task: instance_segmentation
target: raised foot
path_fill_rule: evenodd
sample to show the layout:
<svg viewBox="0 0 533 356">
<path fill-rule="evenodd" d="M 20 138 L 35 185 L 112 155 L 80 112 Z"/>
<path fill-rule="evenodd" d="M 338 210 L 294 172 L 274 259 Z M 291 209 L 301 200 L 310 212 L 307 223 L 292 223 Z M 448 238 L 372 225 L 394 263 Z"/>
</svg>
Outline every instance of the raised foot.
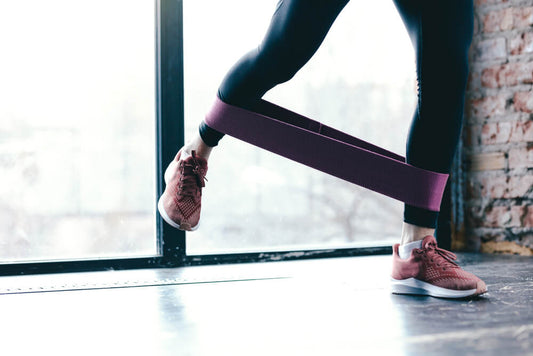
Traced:
<svg viewBox="0 0 533 356">
<path fill-rule="evenodd" d="M 191 155 L 182 158 L 182 150 L 180 150 L 165 172 L 165 181 L 166 185 L 165 190 L 158 201 L 158 210 L 163 220 L 173 227 L 185 231 L 193 231 L 198 228 L 200 220 L 202 188 L 205 187 L 205 177 L 207 170 L 207 162 L 204 158 L 197 156 L 195 151 L 191 151 Z"/>
</svg>

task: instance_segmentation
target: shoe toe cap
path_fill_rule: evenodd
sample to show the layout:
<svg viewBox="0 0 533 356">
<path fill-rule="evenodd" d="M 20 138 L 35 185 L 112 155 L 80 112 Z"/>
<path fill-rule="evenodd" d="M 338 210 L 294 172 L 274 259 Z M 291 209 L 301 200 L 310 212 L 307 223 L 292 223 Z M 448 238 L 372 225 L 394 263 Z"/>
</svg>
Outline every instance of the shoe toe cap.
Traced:
<svg viewBox="0 0 533 356">
<path fill-rule="evenodd" d="M 481 280 L 479 280 L 478 282 L 477 280 L 476 293 L 478 295 L 480 295 L 487 292 L 487 288 L 485 283 Z"/>
<path fill-rule="evenodd" d="M 192 231 L 192 229 L 191 224 L 186 222 L 182 222 L 180 225 L 180 229 L 186 231 Z"/>
</svg>

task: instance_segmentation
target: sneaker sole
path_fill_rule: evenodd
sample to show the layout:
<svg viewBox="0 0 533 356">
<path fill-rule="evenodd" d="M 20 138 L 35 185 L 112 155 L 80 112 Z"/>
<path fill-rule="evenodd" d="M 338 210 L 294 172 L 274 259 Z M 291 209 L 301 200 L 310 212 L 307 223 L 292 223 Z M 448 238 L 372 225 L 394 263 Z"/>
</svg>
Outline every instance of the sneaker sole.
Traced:
<svg viewBox="0 0 533 356">
<path fill-rule="evenodd" d="M 158 201 L 158 210 L 163 220 L 173 227 L 183 231 L 195 231 L 199 226 L 199 221 L 196 226 L 192 227 L 189 229 L 184 229 L 180 227 L 180 225 L 175 222 L 171 219 L 170 218 L 166 212 L 163 206 L 163 203 L 161 197 L 160 197 Z"/>
<path fill-rule="evenodd" d="M 476 288 L 467 290 L 453 290 L 440 287 L 412 278 L 401 280 L 397 280 L 391 277 L 391 288 L 393 294 L 429 295 L 430 296 L 444 298 L 464 298 L 478 295 Z"/>
</svg>

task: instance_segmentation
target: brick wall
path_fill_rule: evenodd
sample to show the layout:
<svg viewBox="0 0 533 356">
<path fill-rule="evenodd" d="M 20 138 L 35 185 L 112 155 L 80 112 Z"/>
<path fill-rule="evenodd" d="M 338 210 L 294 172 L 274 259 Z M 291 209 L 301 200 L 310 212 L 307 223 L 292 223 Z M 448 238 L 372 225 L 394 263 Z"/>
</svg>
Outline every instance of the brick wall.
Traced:
<svg viewBox="0 0 533 356">
<path fill-rule="evenodd" d="M 457 246 L 485 252 L 506 252 L 526 254 L 533 254 L 533 24 L 533 0 L 475 0 L 475 29 L 473 42 L 470 51 L 470 77 L 467 95 L 463 149 L 466 188 L 464 200 L 466 234 L 459 236 Z"/>
</svg>

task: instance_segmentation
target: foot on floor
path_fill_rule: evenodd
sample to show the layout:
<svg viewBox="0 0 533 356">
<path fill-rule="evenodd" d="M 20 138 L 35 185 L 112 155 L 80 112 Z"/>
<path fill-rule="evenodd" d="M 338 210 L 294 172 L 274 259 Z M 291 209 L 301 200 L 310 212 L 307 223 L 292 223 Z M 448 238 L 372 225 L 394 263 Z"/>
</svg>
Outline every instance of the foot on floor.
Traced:
<svg viewBox="0 0 533 356">
<path fill-rule="evenodd" d="M 433 236 L 426 236 L 422 242 L 422 248 L 412 250 L 410 258 L 404 259 L 400 259 L 398 252 L 399 244 L 393 245 L 393 270 L 391 280 L 392 292 L 396 294 L 405 294 L 426 295 L 444 298 L 462 298 L 478 296 L 486 292 L 487 290 L 485 283 L 479 278 L 471 273 L 465 271 L 460 268 L 455 261 L 457 256 L 451 252 L 438 247 L 436 240 Z"/>
</svg>

